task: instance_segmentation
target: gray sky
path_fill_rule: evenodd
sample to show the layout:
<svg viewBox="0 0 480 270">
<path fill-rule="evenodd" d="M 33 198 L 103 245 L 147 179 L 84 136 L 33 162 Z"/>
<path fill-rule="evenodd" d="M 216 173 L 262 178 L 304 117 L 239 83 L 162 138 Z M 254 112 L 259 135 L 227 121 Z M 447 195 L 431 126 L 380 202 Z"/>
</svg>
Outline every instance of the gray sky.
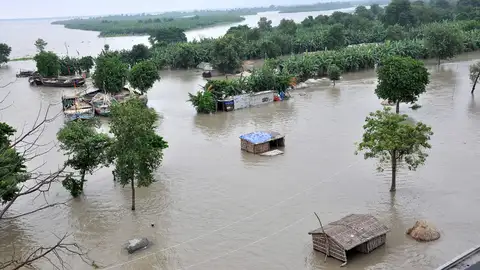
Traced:
<svg viewBox="0 0 480 270">
<path fill-rule="evenodd" d="M 244 0 L 240 1 L 226 0 L 176 0 L 172 1 L 164 0 L 80 0 L 73 1 L 69 0 L 1 0 L 2 4 L 0 11 L 0 19 L 29 18 L 58 17 L 76 16 L 97 15 L 127 13 L 157 12 L 166 11 L 201 9 L 227 8 L 238 7 L 248 7 L 267 6 L 272 4 L 279 5 L 290 5 L 302 3 L 329 2 L 331 0 L 299 0 Z"/>
</svg>

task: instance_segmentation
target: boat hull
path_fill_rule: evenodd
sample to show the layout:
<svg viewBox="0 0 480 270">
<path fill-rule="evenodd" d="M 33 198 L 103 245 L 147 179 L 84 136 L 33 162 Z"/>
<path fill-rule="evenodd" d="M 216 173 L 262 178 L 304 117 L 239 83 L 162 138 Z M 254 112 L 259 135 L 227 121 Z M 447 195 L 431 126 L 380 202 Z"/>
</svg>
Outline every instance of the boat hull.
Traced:
<svg viewBox="0 0 480 270">
<path fill-rule="evenodd" d="M 68 122 L 76 120 L 86 120 L 94 118 L 95 115 L 93 111 L 89 112 L 65 112 L 65 121 Z"/>
</svg>

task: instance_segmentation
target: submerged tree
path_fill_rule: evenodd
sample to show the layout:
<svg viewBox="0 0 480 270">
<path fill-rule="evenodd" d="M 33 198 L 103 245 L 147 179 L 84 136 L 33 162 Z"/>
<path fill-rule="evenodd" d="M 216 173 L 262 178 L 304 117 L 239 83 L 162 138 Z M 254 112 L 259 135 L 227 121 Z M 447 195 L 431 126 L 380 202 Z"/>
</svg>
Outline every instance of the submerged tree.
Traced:
<svg viewBox="0 0 480 270">
<path fill-rule="evenodd" d="M 153 87 L 153 85 L 156 81 L 160 79 L 159 73 L 155 64 L 153 61 L 147 60 L 149 61 L 138 62 L 131 70 L 129 76 L 129 81 L 132 87 L 140 90 L 144 94 L 148 90 Z"/>
<path fill-rule="evenodd" d="M 475 63 L 470 66 L 470 80 L 471 80 L 473 84 L 471 92 L 471 94 L 473 94 L 475 90 L 476 86 L 480 76 L 480 61 Z"/>
<path fill-rule="evenodd" d="M 47 77 L 58 76 L 61 67 L 59 58 L 55 53 L 51 52 L 40 51 L 37 55 L 35 55 L 34 59 L 36 62 L 37 71 L 38 71 L 40 75 Z"/>
<path fill-rule="evenodd" d="M 69 190 L 73 197 L 77 197 L 83 193 L 84 185 L 86 181 L 85 177 L 87 173 L 93 173 L 93 171 L 106 161 L 106 151 L 111 142 L 110 138 L 105 134 L 98 133 L 95 129 L 94 123 L 91 121 L 72 121 L 68 123 L 58 132 L 57 137 L 60 143 L 60 147 L 68 158 L 64 165 L 71 167 L 79 172 L 79 177 L 75 177 L 74 175 L 69 175 L 62 183 L 67 190 Z"/>
<path fill-rule="evenodd" d="M 127 78 L 128 70 L 127 64 L 122 61 L 118 55 L 107 52 L 107 53 L 100 54 L 96 60 L 96 66 L 95 71 L 92 77 L 94 83 L 96 87 L 100 89 L 109 93 L 117 93 L 121 91 L 125 84 Z"/>
<path fill-rule="evenodd" d="M 11 52 L 11 47 L 4 43 L 0 43 L 0 65 L 9 61 L 9 57 Z"/>
<path fill-rule="evenodd" d="M 19 134 L 14 139 L 15 129 L 7 123 L 0 123 L 0 226 L 18 222 L 29 221 L 27 217 L 48 209 L 65 205 L 64 201 L 52 202 L 46 198 L 51 186 L 65 178 L 64 166 L 54 171 L 44 171 L 42 167 L 28 168 L 26 164 L 30 162 L 39 163 L 45 162 L 44 157 L 53 147 L 39 144 L 39 140 L 47 124 L 53 121 L 57 117 L 50 115 L 50 107 L 48 107 L 43 115 L 40 111 L 36 118 L 31 123 L 30 127 L 25 126 Z M 53 269 L 59 269 L 66 266 L 65 258 L 74 255 L 78 255 L 87 263 L 93 266 L 93 262 L 87 261 L 86 253 L 75 243 L 69 243 L 69 234 L 61 235 L 52 244 L 45 239 L 38 243 L 34 243 L 32 248 L 19 250 L 12 245 L 11 249 L 7 251 L 0 261 L 0 269 L 18 270 L 27 268 L 38 269 L 36 264 L 41 261 L 51 264 Z M 44 199 L 45 203 L 32 203 L 30 210 L 19 212 L 17 205 L 22 205 L 35 198 Z M 8 244 L 7 240 L 1 239 L 2 243 Z"/>
<path fill-rule="evenodd" d="M 429 73 L 422 62 L 409 57 L 404 57 L 392 56 L 381 61 L 381 64 L 377 71 L 378 79 L 378 84 L 375 92 L 379 98 L 387 100 L 396 104 L 396 113 L 399 113 L 399 105 L 401 102 L 412 103 L 417 101 L 420 94 L 424 93 L 429 82 Z"/>
<path fill-rule="evenodd" d="M 328 68 L 327 73 L 329 78 L 333 83 L 334 87 L 336 82 L 336 81 L 340 79 L 341 73 L 341 72 L 340 68 L 336 65 L 330 65 Z"/>
<path fill-rule="evenodd" d="M 420 122 L 418 122 L 414 125 L 407 122 L 407 115 L 402 115 L 391 112 L 390 108 L 386 107 L 383 111 L 378 111 L 369 114 L 365 121 L 363 139 L 358 145 L 357 151 L 364 152 L 364 159 L 374 158 L 378 158 L 380 163 L 378 170 L 382 172 L 384 163 L 389 162 L 392 173 L 392 179 L 390 191 L 393 192 L 396 190 L 396 174 L 399 167 L 403 164 L 407 165 L 409 170 L 416 170 L 417 167 L 423 164 L 428 156 L 425 150 L 431 148 L 429 142 L 430 138 L 433 134 L 430 127 Z"/>
<path fill-rule="evenodd" d="M 90 71 L 93 67 L 95 63 L 93 57 L 91 56 L 84 56 L 78 60 L 78 64 L 81 70 L 86 72 L 89 73 L 90 73 Z"/>
<path fill-rule="evenodd" d="M 218 39 L 214 42 L 213 53 L 213 63 L 216 68 L 221 72 L 226 73 L 233 73 L 239 69 L 242 65 L 242 61 L 241 57 L 243 49 L 243 44 L 242 40 L 232 35 L 227 35 Z"/>
<path fill-rule="evenodd" d="M 134 65 L 142 61 L 144 61 L 150 58 L 150 51 L 148 47 L 142 44 L 138 44 L 133 46 L 130 52 L 130 57 L 129 57 L 131 62 L 129 63 L 132 65 Z"/>
<path fill-rule="evenodd" d="M 438 23 L 434 23 L 426 27 L 424 34 L 425 38 L 425 48 L 429 51 L 430 55 L 438 60 L 438 64 L 440 65 L 441 60 L 448 59 L 453 57 L 459 53 L 463 51 L 463 38 L 460 29 L 455 27 L 442 24 Z"/>
<path fill-rule="evenodd" d="M 132 210 L 135 210 L 135 181 L 138 187 L 147 187 L 153 182 L 155 170 L 160 166 L 163 156 L 163 150 L 168 147 L 167 142 L 155 132 L 158 115 L 154 110 L 145 106 L 143 102 L 136 98 L 132 98 L 126 102 L 112 106 L 111 114 L 112 118 L 110 125 L 111 132 L 116 137 L 110 149 L 110 156 L 115 166 L 115 175 L 119 182 L 124 186 L 130 183 L 132 190 Z"/>
<path fill-rule="evenodd" d="M 40 38 L 36 40 L 34 44 L 38 52 L 42 52 L 46 50 L 45 49 L 48 44 L 46 41 Z"/>
</svg>

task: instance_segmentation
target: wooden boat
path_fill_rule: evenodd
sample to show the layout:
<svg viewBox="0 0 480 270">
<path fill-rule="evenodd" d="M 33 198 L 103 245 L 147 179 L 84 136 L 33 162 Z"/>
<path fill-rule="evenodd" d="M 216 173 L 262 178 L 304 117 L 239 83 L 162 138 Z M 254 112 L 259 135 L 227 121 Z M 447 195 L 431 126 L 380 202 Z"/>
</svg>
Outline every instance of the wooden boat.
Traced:
<svg viewBox="0 0 480 270">
<path fill-rule="evenodd" d="M 110 114 L 110 109 L 111 105 L 117 102 L 116 99 L 109 94 L 103 93 L 98 93 L 91 99 L 91 103 L 94 108 L 96 114 L 102 116 L 109 116 Z"/>
<path fill-rule="evenodd" d="M 32 70 L 23 70 L 21 69 L 16 75 L 17 78 L 22 78 L 34 76 L 36 72 Z"/>
<path fill-rule="evenodd" d="M 34 75 L 29 78 L 29 83 L 31 84 L 47 86 L 52 87 L 76 87 L 84 85 L 86 81 L 85 78 L 78 76 L 61 76 L 57 77 L 47 78 L 37 75 Z"/>
<path fill-rule="evenodd" d="M 95 115 L 94 107 L 86 102 L 75 96 L 71 97 L 67 97 L 63 96 L 62 99 L 63 110 L 65 117 L 65 121 L 71 121 L 79 119 L 83 119 L 84 120 L 93 118 Z"/>
</svg>

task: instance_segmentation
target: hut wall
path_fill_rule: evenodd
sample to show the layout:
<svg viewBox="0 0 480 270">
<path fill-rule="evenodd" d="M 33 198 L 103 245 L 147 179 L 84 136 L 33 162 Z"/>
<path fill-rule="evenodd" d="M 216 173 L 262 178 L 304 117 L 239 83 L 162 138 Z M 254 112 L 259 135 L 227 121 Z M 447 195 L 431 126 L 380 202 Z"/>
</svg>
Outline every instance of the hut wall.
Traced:
<svg viewBox="0 0 480 270">
<path fill-rule="evenodd" d="M 254 149 L 254 145 L 251 143 L 245 140 L 241 139 L 241 149 L 245 151 L 253 153 Z"/>
<path fill-rule="evenodd" d="M 256 106 L 258 105 L 270 103 L 274 101 L 274 91 L 265 91 L 261 92 L 255 93 L 250 96 L 250 106 Z"/>
<path fill-rule="evenodd" d="M 247 108 L 250 106 L 250 97 L 248 94 L 244 94 L 242 95 L 238 95 L 233 97 L 234 103 L 234 110 L 242 109 Z"/>
<path fill-rule="evenodd" d="M 355 250 L 366 254 L 369 253 L 378 247 L 386 243 L 386 234 L 383 234 L 368 241 L 364 243 L 359 245 L 360 246 L 355 247 Z"/>
<path fill-rule="evenodd" d="M 270 144 L 271 143 L 267 142 L 265 143 L 254 145 L 254 153 L 257 154 L 258 154 L 270 151 Z"/>
<path fill-rule="evenodd" d="M 328 255 L 341 261 L 345 262 L 347 261 L 345 249 L 338 244 L 334 241 L 334 240 L 327 236 L 328 238 Z M 312 237 L 314 250 L 327 254 L 327 243 L 324 234 L 313 234 Z"/>
</svg>

